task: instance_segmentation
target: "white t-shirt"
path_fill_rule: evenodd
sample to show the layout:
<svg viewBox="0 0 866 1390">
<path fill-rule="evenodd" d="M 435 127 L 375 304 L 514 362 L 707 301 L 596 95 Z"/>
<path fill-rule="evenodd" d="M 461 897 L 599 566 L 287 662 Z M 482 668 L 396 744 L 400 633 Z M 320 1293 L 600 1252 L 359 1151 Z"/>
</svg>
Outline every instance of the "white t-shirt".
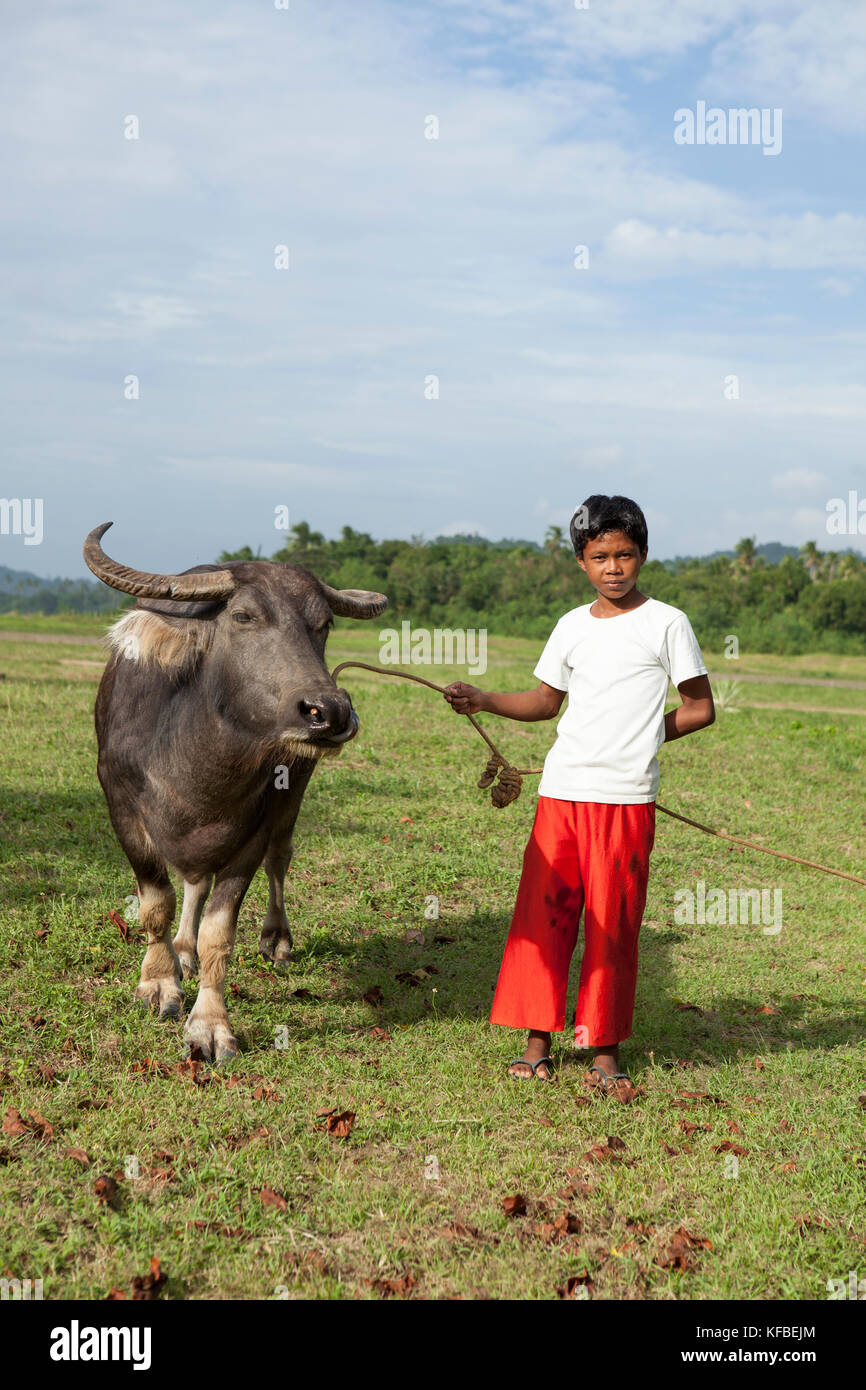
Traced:
<svg viewBox="0 0 866 1390">
<path fill-rule="evenodd" d="M 590 615 L 591 603 L 569 611 L 558 621 L 533 672 L 538 679 L 569 694 L 567 708 L 557 726 L 557 738 L 546 759 L 538 794 L 559 799 L 617 804 L 654 802 L 660 781 L 656 755 L 664 740 L 664 712 L 669 680 L 675 685 L 707 672 L 697 640 L 684 612 L 650 597 L 641 605 L 615 617 L 600 619 Z"/>
</svg>

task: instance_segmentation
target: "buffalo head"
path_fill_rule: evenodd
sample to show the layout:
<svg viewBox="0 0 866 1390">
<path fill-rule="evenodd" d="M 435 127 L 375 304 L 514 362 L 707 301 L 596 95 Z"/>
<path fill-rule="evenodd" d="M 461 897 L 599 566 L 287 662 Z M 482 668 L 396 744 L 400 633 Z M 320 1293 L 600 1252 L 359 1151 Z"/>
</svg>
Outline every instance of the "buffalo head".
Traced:
<svg viewBox="0 0 866 1390">
<path fill-rule="evenodd" d="M 336 687 L 324 663 L 325 644 L 335 616 L 377 618 L 387 606 L 387 596 L 375 592 L 333 589 L 302 566 L 267 562 L 234 562 L 210 567 L 200 566 L 176 575 L 159 575 L 131 569 L 107 557 L 100 540 L 112 522 L 93 529 L 84 545 L 84 559 L 93 573 L 107 585 L 138 597 L 138 605 L 113 626 L 109 639 L 116 656 L 161 669 L 177 683 L 196 682 L 211 709 L 236 732 L 240 741 L 256 747 L 263 759 L 272 754 L 318 758 L 335 752 L 358 731 L 359 723 L 347 692 Z"/>
</svg>

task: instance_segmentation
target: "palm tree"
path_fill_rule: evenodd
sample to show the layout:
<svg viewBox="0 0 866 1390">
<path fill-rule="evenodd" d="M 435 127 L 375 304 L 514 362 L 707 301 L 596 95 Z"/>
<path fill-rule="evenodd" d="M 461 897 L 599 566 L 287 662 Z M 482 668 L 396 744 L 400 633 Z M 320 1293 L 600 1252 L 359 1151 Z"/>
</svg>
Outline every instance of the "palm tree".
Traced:
<svg viewBox="0 0 866 1390">
<path fill-rule="evenodd" d="M 313 569 L 320 563 L 324 553 L 325 541 L 323 534 L 312 530 L 305 520 L 290 526 L 291 538 L 272 556 L 273 560 L 284 563 L 301 564 Z"/>
<path fill-rule="evenodd" d="M 295 539 L 291 544 L 300 550 L 304 550 L 320 546 L 324 543 L 324 536 L 320 533 L 311 530 L 309 524 L 304 520 L 291 526 L 291 531 Z"/>
<path fill-rule="evenodd" d="M 800 553 L 811 580 L 816 583 L 821 560 L 821 553 L 818 549 L 815 541 L 809 541 L 800 547 Z"/>
<path fill-rule="evenodd" d="M 747 573 L 753 568 L 756 558 L 756 537 L 742 538 L 735 547 L 735 552 L 738 568 Z"/>
<path fill-rule="evenodd" d="M 544 541 L 544 549 L 554 553 L 564 548 L 567 544 L 563 529 L 560 525 L 550 525 L 547 529 Z"/>
<path fill-rule="evenodd" d="M 829 582 L 836 578 L 839 570 L 840 558 L 837 552 L 830 551 L 823 554 L 820 572 L 820 576 L 822 580 Z"/>
<path fill-rule="evenodd" d="M 843 580 L 853 579 L 858 576 L 861 568 L 862 562 L 858 556 L 852 551 L 846 551 L 840 556 L 837 577 Z"/>
</svg>

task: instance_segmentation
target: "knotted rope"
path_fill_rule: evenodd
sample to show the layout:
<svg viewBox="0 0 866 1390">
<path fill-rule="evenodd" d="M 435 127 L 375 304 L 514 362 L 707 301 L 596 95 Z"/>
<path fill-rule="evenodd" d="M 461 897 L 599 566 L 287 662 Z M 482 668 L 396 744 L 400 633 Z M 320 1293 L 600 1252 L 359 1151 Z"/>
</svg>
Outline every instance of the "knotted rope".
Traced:
<svg viewBox="0 0 866 1390">
<path fill-rule="evenodd" d="M 464 715 L 491 749 L 491 754 L 477 783 L 480 790 L 490 788 L 492 805 L 497 808 L 505 807 L 515 801 L 521 793 L 523 777 L 540 774 L 544 769 L 517 769 L 509 763 L 471 714 Z M 752 842 L 733 836 L 695 821 L 656 803 L 657 810 L 668 816 L 725 841 L 777 857 L 866 886 L 866 878 L 831 868 Z M 345 661 L 334 668 L 330 676 L 336 682 L 337 675 L 346 668 L 352 667 L 416 682 L 443 694 L 446 688 L 413 674 L 359 661 Z"/>
</svg>

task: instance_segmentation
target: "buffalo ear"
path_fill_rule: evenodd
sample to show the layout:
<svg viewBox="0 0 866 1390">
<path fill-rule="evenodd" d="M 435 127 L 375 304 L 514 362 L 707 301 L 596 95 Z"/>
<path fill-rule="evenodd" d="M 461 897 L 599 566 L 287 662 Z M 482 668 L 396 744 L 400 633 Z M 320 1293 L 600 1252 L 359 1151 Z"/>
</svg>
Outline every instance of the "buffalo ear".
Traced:
<svg viewBox="0 0 866 1390">
<path fill-rule="evenodd" d="M 387 595 L 378 592 L 353 589 L 336 589 L 323 582 L 319 581 L 334 615 L 360 619 L 367 619 L 380 616 L 386 609 L 389 601 Z"/>
<path fill-rule="evenodd" d="M 212 629 L 209 623 L 171 613 L 142 608 L 136 608 L 125 615 L 108 630 L 107 641 L 116 657 L 135 661 L 144 666 L 155 665 L 167 672 L 182 674 L 192 669 L 200 656 L 210 644 Z M 205 603 L 185 604 L 174 605 L 183 608 L 213 606 Z"/>
</svg>

